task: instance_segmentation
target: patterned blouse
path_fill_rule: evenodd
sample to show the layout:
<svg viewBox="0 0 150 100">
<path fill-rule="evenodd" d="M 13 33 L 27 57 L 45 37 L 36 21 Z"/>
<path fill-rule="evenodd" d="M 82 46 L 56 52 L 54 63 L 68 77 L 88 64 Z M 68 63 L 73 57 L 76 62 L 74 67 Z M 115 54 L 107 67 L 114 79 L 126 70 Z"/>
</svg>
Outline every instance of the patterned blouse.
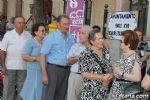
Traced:
<svg viewBox="0 0 150 100">
<path fill-rule="evenodd" d="M 103 51 L 103 57 L 102 59 L 98 57 L 99 56 L 95 53 L 94 52 L 91 48 L 86 48 L 81 54 L 79 65 L 79 71 L 84 72 L 93 72 L 99 74 L 104 74 L 108 73 L 108 70 L 112 68 L 111 64 L 110 63 L 109 56 L 109 52 L 105 48 L 101 51 Z M 82 83 L 82 87 L 81 100 L 104 100 L 106 99 L 106 95 L 107 91 L 106 89 L 102 87 L 102 81 L 100 80 L 91 80 L 84 78 Z"/>
<path fill-rule="evenodd" d="M 130 82 L 115 81 L 117 80 L 115 79 L 114 79 L 110 92 L 109 99 L 107 100 L 124 100 L 125 98 L 129 98 L 124 96 L 126 96 L 125 91 L 125 90 L 124 86 L 126 85 L 130 85 L 131 86 L 130 84 L 132 83 Z M 135 52 L 131 54 L 127 57 L 126 57 L 122 55 L 120 61 L 120 63 L 121 71 L 125 73 L 131 73 L 132 70 L 135 63 L 136 62 L 140 64 L 141 65 L 140 57 L 139 57 L 137 53 L 135 53 Z M 135 89 L 134 91 L 134 87 L 132 90 L 132 87 L 130 87 L 130 93 L 138 92 Z M 120 79 L 125 79 L 122 77 L 117 77 Z"/>
</svg>

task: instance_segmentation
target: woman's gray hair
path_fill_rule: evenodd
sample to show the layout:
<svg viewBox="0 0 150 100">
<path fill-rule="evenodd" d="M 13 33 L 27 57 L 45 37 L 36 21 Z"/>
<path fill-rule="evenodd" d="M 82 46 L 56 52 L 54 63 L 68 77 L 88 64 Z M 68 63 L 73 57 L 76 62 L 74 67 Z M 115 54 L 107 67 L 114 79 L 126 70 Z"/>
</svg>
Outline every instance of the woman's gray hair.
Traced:
<svg viewBox="0 0 150 100">
<path fill-rule="evenodd" d="M 101 31 L 97 30 L 94 29 L 90 31 L 88 36 L 88 40 L 91 45 L 93 44 L 90 42 L 95 40 L 95 34 L 97 33 L 101 33 L 99 32 Z"/>
</svg>

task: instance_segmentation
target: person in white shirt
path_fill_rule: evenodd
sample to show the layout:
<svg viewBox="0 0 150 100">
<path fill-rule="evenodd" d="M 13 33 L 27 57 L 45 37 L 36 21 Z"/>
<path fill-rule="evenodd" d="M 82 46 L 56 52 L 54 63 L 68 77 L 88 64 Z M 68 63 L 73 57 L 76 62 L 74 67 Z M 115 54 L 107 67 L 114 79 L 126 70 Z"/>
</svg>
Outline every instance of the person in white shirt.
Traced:
<svg viewBox="0 0 150 100">
<path fill-rule="evenodd" d="M 89 26 L 82 26 L 81 30 L 80 28 L 79 42 L 74 44 L 71 48 L 68 54 L 67 59 L 68 57 L 67 62 L 68 63 L 66 64 L 71 65 L 71 70 L 70 68 L 71 72 L 68 80 L 68 89 L 67 100 L 80 100 L 81 89 L 82 83 L 82 77 L 79 71 L 78 70 L 79 67 L 78 62 L 80 57 L 80 53 L 84 50 L 85 50 L 86 47 L 90 46 L 88 39 L 88 34 L 89 32 L 92 28 Z"/>
<path fill-rule="evenodd" d="M 7 100 L 22 100 L 20 96 L 17 94 L 19 94 L 22 87 L 25 79 L 26 77 L 26 64 L 23 60 L 21 56 L 22 50 L 23 47 L 26 41 L 32 37 L 31 34 L 26 31 L 24 31 L 25 21 L 24 17 L 21 16 L 17 16 L 14 21 L 15 29 L 11 31 L 7 31 L 2 40 L 1 47 L 0 46 L 1 51 L 0 51 L 2 70 L 3 76 L 4 74 L 7 78 L 6 85 L 8 86 L 3 86 L 8 88 L 4 88 L 5 92 L 5 97 L 3 97 Z M 17 93 L 16 95 L 16 91 L 17 89 Z"/>
</svg>

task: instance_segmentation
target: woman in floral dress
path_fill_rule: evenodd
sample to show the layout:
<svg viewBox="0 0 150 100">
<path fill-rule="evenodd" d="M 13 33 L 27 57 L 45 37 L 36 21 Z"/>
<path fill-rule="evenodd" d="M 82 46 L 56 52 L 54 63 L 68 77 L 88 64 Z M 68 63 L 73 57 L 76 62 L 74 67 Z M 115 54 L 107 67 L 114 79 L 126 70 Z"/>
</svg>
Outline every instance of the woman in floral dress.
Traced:
<svg viewBox="0 0 150 100">
<path fill-rule="evenodd" d="M 99 32 L 96 30 L 92 30 L 91 32 L 90 30 L 89 36 L 88 38 L 91 45 L 91 47 L 90 48 L 86 48 L 86 50 L 81 53 L 80 61 L 79 64 L 80 68 L 79 69 L 83 78 L 82 87 L 81 100 L 106 100 L 107 89 L 112 77 L 111 70 L 112 67 L 111 66 L 109 59 L 109 54 L 107 49 L 103 48 L 103 35 Z"/>
<path fill-rule="evenodd" d="M 114 72 L 115 78 L 112 85 L 109 96 L 108 100 L 128 100 L 133 99 L 135 100 L 136 93 L 140 92 L 140 84 L 136 84 L 141 80 L 141 66 L 140 58 L 136 52 L 135 51 L 137 47 L 139 41 L 138 38 L 137 34 L 131 30 L 125 30 L 127 31 L 123 31 L 121 35 L 121 44 L 120 46 L 122 50 L 122 54 L 121 58 L 119 62 L 119 65 L 114 66 Z"/>
</svg>

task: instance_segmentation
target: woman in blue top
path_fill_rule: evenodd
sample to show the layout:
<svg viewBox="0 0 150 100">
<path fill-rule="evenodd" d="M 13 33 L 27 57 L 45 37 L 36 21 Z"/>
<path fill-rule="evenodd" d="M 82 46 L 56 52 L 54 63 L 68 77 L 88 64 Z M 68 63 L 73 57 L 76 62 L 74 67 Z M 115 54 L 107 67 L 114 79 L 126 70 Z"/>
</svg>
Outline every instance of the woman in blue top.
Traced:
<svg viewBox="0 0 150 100">
<path fill-rule="evenodd" d="M 39 61 L 40 61 L 40 53 L 42 41 L 46 33 L 45 32 L 45 27 L 43 23 L 36 23 L 38 24 L 34 24 L 32 28 L 32 33 L 30 34 L 32 34 L 34 38 L 30 40 L 27 41 L 23 49 L 22 57 L 27 63 L 27 76 L 22 90 L 20 94 L 23 99 L 24 100 L 41 100 L 42 88 L 42 82 L 41 69 Z"/>
</svg>

